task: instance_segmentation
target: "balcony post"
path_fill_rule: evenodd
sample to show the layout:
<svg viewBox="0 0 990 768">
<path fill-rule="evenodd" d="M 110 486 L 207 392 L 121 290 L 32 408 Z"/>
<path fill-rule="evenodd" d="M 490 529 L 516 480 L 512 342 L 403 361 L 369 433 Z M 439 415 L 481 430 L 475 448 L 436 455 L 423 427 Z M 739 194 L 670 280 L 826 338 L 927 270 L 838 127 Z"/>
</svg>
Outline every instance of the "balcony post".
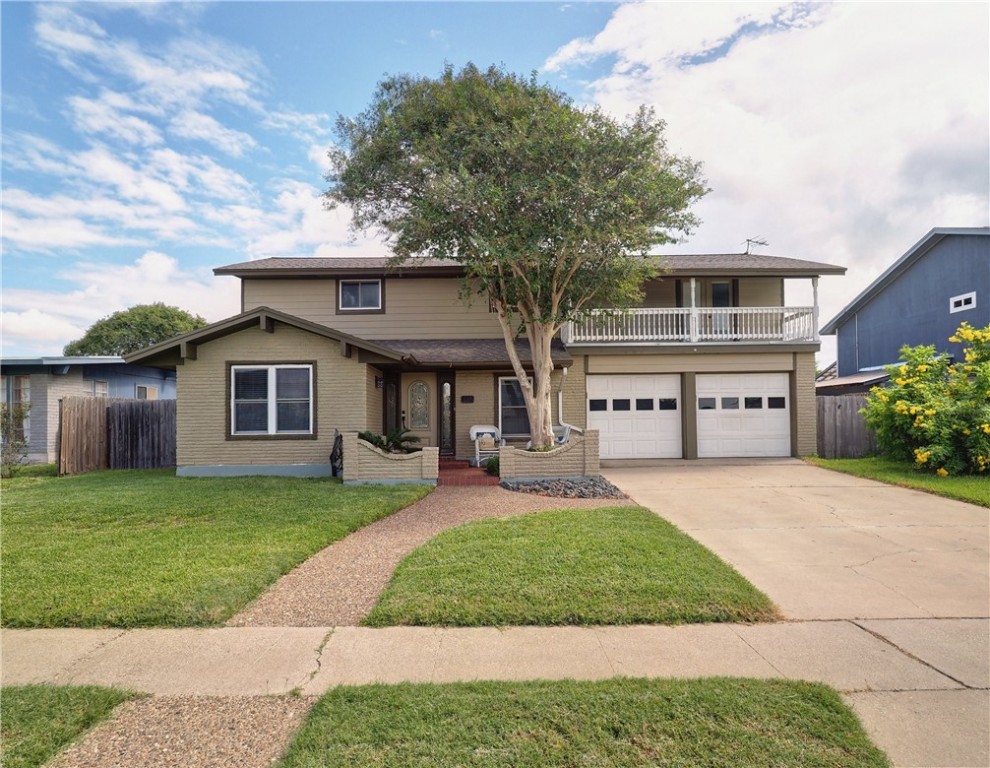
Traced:
<svg viewBox="0 0 990 768">
<path fill-rule="evenodd" d="M 814 340 L 816 341 L 820 341 L 819 332 L 819 315 L 818 292 L 818 276 L 812 276 L 813 298 L 813 313 L 812 317 L 813 327 L 812 331 Z"/>
<path fill-rule="evenodd" d="M 696 299 L 696 278 L 690 277 L 690 320 L 689 324 L 690 334 L 690 342 L 698 342 L 698 318 L 695 297 Z"/>
</svg>

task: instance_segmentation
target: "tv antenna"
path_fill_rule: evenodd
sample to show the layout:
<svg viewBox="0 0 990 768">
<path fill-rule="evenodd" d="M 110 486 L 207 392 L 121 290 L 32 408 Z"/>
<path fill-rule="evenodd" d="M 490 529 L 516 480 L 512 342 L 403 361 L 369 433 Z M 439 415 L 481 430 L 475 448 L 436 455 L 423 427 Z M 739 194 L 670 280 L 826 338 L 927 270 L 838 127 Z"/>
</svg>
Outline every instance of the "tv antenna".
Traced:
<svg viewBox="0 0 990 768">
<path fill-rule="evenodd" d="M 746 244 L 746 255 L 751 255 L 751 248 L 754 246 L 761 247 L 765 247 L 769 245 L 768 241 L 761 237 L 756 237 L 754 238 L 748 238 L 745 240 Z"/>
</svg>

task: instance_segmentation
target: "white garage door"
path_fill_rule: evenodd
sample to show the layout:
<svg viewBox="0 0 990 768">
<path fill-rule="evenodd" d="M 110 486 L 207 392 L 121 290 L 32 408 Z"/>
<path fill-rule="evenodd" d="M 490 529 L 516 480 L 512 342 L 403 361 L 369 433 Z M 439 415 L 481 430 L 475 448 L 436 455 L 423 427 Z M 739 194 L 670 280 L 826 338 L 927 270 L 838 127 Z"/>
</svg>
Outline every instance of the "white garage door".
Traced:
<svg viewBox="0 0 990 768">
<path fill-rule="evenodd" d="M 697 379 L 697 396 L 698 458 L 727 457 L 775 457 L 791 455 L 789 374 L 784 373 L 767 374 L 698 374 Z"/>
<path fill-rule="evenodd" d="M 682 457 L 680 376 L 676 374 L 660 375 L 590 375 L 586 380 L 588 403 L 588 428 L 600 430 L 600 458 L 605 459 L 634 458 L 678 458 Z"/>
</svg>

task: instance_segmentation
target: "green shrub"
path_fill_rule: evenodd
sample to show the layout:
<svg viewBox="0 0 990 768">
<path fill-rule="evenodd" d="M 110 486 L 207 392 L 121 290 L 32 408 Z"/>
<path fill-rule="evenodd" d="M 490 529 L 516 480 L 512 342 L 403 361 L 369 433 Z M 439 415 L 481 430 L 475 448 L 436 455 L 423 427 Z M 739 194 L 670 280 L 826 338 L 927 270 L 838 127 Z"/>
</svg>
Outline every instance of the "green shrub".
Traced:
<svg viewBox="0 0 990 768">
<path fill-rule="evenodd" d="M 500 476 L 499 459 L 498 455 L 497 456 L 490 457 L 484 465 L 485 470 L 489 475 L 496 476 Z"/>
<path fill-rule="evenodd" d="M 410 453 L 420 449 L 410 444 L 420 442 L 420 437 L 409 434 L 408 428 L 400 428 L 389 431 L 386 435 L 380 435 L 367 431 L 358 433 L 359 438 L 386 452 L 395 453 Z"/>
<path fill-rule="evenodd" d="M 891 380 L 886 387 L 872 389 L 863 412 L 868 426 L 875 431 L 880 452 L 892 458 L 913 461 L 918 468 L 944 476 L 986 472 L 990 466 L 990 325 L 981 330 L 963 323 L 949 341 L 967 343 L 962 362 L 952 363 L 945 357 L 937 354 L 933 345 L 901 348 L 901 364 L 886 367 Z"/>
</svg>

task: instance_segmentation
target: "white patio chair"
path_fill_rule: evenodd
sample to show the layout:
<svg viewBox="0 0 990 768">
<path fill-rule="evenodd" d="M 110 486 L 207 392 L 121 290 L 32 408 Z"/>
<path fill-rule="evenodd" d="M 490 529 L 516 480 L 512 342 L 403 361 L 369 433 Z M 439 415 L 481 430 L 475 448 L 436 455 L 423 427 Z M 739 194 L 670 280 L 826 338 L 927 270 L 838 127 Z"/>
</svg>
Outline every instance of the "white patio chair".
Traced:
<svg viewBox="0 0 990 768">
<path fill-rule="evenodd" d="M 499 456 L 499 450 L 505 443 L 497 426 L 493 425 L 475 425 L 469 428 L 469 435 L 475 445 L 475 465 L 480 467 L 491 458 Z"/>
</svg>

